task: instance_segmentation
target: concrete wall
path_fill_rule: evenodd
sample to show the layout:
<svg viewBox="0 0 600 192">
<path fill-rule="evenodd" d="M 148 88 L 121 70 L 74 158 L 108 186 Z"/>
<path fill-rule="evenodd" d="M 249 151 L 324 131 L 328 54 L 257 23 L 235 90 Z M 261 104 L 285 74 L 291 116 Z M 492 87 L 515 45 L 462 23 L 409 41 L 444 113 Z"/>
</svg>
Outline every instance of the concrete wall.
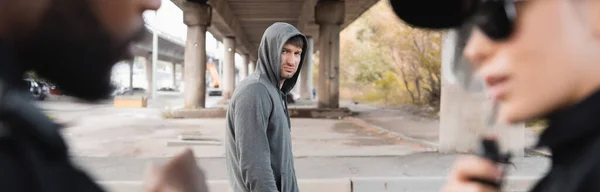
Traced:
<svg viewBox="0 0 600 192">
<path fill-rule="evenodd" d="M 350 178 L 328 179 L 299 179 L 299 191 L 306 192 L 321 192 L 325 191 L 330 192 L 436 192 L 441 190 L 446 181 L 446 177 L 403 177 L 399 178 Z M 506 182 L 505 187 L 503 191 L 508 192 L 523 192 L 527 191 L 536 183 L 539 178 L 535 177 L 509 177 Z M 121 192 L 142 191 L 143 187 L 141 182 L 131 181 L 118 181 L 114 182 L 99 182 L 112 192 Z M 208 182 L 210 192 L 233 192 L 230 188 L 227 180 L 216 180 Z"/>
<path fill-rule="evenodd" d="M 456 50 L 457 39 L 458 31 L 451 31 L 444 35 L 442 55 L 442 81 L 440 117 L 440 122 L 439 151 L 445 153 L 473 153 L 479 148 L 481 135 L 493 133 L 499 136 L 499 144 L 504 151 L 510 151 L 515 156 L 524 156 L 525 139 L 524 124 L 512 125 L 504 125 L 498 124 L 491 127 L 487 124 L 488 116 L 490 114 L 492 102 L 487 98 L 482 90 L 468 92 L 466 88 L 453 78 L 448 78 L 451 70 L 449 68 L 453 65 L 455 55 L 462 55 L 462 50 Z M 467 62 L 462 60 L 461 62 Z M 467 63 L 462 64 L 469 65 Z"/>
</svg>

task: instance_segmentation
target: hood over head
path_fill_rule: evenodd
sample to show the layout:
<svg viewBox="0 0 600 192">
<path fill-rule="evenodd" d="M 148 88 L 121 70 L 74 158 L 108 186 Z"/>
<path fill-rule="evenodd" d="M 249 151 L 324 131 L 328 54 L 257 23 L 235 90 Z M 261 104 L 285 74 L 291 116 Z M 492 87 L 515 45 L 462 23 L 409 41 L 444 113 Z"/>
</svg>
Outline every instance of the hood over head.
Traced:
<svg viewBox="0 0 600 192">
<path fill-rule="evenodd" d="M 287 23 L 277 22 L 266 29 L 263 35 L 258 51 L 257 70 L 256 68 L 257 73 L 263 74 L 267 75 L 271 83 L 275 86 L 279 88 L 279 84 L 281 77 L 281 54 L 284 44 L 291 38 L 297 36 L 301 36 L 304 44 L 300 62 L 297 70 L 293 77 L 286 80 L 280 90 L 286 94 L 290 92 L 296 83 L 305 58 L 307 47 L 307 40 L 305 36 L 293 26 Z"/>
</svg>

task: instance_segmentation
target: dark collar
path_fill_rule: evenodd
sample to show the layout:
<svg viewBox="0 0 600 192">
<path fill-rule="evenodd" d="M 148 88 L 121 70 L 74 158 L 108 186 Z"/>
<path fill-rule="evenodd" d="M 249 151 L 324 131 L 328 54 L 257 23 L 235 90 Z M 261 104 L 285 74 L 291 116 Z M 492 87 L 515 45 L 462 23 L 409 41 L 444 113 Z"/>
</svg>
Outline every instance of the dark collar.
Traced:
<svg viewBox="0 0 600 192">
<path fill-rule="evenodd" d="M 549 121 L 549 126 L 540 137 L 538 146 L 543 146 L 551 148 L 553 152 L 562 148 L 570 146 L 581 145 L 587 142 L 591 139 L 600 137 L 600 91 L 598 91 L 577 104 L 553 113 L 547 116 Z"/>
</svg>

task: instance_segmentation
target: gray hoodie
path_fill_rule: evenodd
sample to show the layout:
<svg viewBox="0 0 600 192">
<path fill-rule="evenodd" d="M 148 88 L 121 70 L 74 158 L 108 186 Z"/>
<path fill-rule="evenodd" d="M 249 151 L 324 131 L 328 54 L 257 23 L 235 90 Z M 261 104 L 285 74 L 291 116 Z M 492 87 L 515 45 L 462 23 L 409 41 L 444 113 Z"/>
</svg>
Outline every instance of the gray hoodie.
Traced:
<svg viewBox="0 0 600 192">
<path fill-rule="evenodd" d="M 298 188 L 294 165 L 290 132 L 291 125 L 287 109 L 286 96 L 293 88 L 298 78 L 306 53 L 302 52 L 300 64 L 297 71 L 291 79 L 285 80 L 283 86 L 279 89 L 281 58 L 282 49 L 287 40 L 295 36 L 302 36 L 306 48 L 306 37 L 290 24 L 278 22 L 267 28 L 263 35 L 259 48 L 257 66 L 255 72 L 242 80 L 236 88 L 231 99 L 227 113 L 226 148 L 226 158 L 230 182 L 235 192 L 297 192 Z"/>
</svg>

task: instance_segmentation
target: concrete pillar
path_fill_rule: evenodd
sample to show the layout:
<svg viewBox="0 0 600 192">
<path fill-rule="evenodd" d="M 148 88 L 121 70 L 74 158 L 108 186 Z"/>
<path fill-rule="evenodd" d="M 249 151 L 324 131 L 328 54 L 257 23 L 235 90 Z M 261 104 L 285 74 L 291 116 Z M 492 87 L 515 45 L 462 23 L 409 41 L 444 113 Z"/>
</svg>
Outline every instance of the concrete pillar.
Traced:
<svg viewBox="0 0 600 192">
<path fill-rule="evenodd" d="M 249 67 L 249 71 L 248 69 L 249 73 L 250 74 L 254 72 L 256 67 L 255 66 L 256 61 L 252 61 L 248 63 Z"/>
<path fill-rule="evenodd" d="M 225 50 L 223 70 L 224 75 L 223 76 L 223 99 L 225 100 L 229 100 L 233 94 L 235 83 L 235 37 L 227 37 L 223 38 L 223 43 L 225 47 Z"/>
<path fill-rule="evenodd" d="M 206 4 L 196 3 L 189 1 L 185 1 L 183 5 L 184 23 L 188 26 L 183 72 L 185 73 L 184 78 L 185 87 L 184 94 L 184 106 L 187 108 L 205 108 L 206 90 L 206 80 L 205 75 L 207 58 L 206 53 L 206 32 L 211 20 L 211 7 Z"/>
<path fill-rule="evenodd" d="M 185 67 L 186 66 L 182 65 L 181 70 L 182 79 L 185 80 Z"/>
<path fill-rule="evenodd" d="M 132 59 L 129 64 L 129 82 L 130 94 L 133 94 L 133 81 L 134 69 L 134 61 L 136 60 Z"/>
<path fill-rule="evenodd" d="M 492 133 L 498 135 L 500 147 L 504 150 L 509 150 L 515 156 L 524 156 L 525 139 L 524 124 L 512 125 L 495 125 L 493 128 L 487 125 L 488 115 L 491 108 L 491 102 L 482 91 L 474 92 L 469 92 L 461 85 L 457 82 L 452 82 L 448 80 L 446 72 L 451 70 L 448 69 L 452 64 L 456 49 L 455 46 L 457 41 L 455 37 L 457 31 L 452 31 L 444 35 L 442 54 L 442 66 L 443 70 L 441 101 L 440 117 L 439 148 L 440 152 L 451 153 L 473 153 L 478 149 L 480 140 L 482 135 Z"/>
<path fill-rule="evenodd" d="M 294 97 L 299 95 L 300 93 L 300 89 L 301 83 L 300 78 L 296 83 L 292 90 L 291 89 L 291 93 L 295 96 Z"/>
<path fill-rule="evenodd" d="M 150 53 L 149 55 L 145 57 L 145 68 L 147 83 L 147 94 L 151 95 L 152 94 L 153 80 L 153 73 L 152 60 L 152 56 Z"/>
<path fill-rule="evenodd" d="M 177 67 L 176 63 L 172 63 L 172 83 L 173 83 L 172 85 L 174 89 L 177 87 L 176 72 L 176 65 Z"/>
<path fill-rule="evenodd" d="M 248 76 L 249 72 L 248 70 L 249 66 L 249 54 L 242 54 L 242 74 L 241 72 L 240 80 L 242 80 L 246 77 Z"/>
<path fill-rule="evenodd" d="M 313 59 L 314 41 L 312 37 L 308 37 L 307 40 L 308 40 L 307 45 L 308 43 L 306 50 L 306 57 L 301 70 L 300 77 L 300 99 L 305 100 L 311 100 L 312 98 L 313 80 L 312 82 L 313 77 L 312 70 L 313 72 L 312 65 L 313 65 L 312 61 Z"/>
<path fill-rule="evenodd" d="M 319 27 L 320 42 L 319 40 L 320 59 L 318 95 L 318 108 L 339 108 L 339 38 L 341 29 L 344 19 L 344 14 L 345 10 L 343 1 L 333 0 L 328 1 L 319 1 L 315 8 L 315 20 Z"/>
</svg>

